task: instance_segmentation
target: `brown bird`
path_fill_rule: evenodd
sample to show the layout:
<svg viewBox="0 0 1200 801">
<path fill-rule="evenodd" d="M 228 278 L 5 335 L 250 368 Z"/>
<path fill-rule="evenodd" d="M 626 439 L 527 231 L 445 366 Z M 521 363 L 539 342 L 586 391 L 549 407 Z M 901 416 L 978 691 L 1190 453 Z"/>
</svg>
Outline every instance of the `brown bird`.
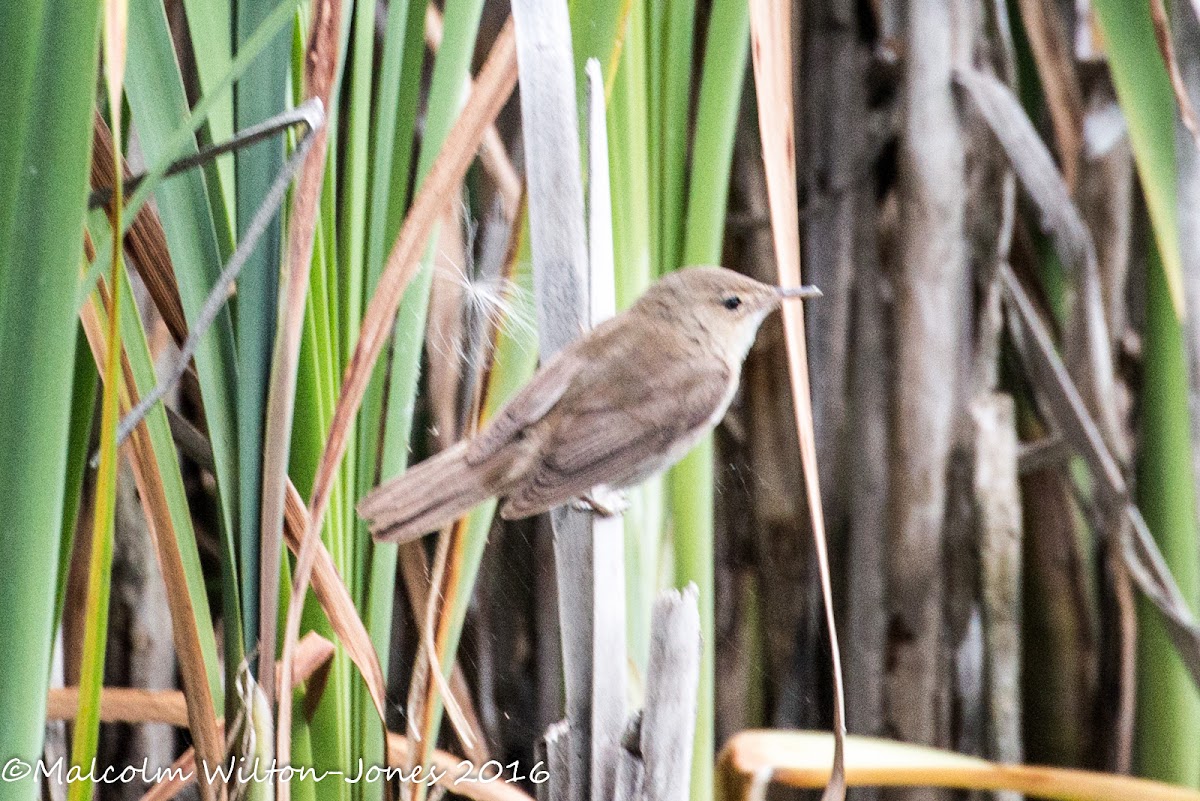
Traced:
<svg viewBox="0 0 1200 801">
<path fill-rule="evenodd" d="M 373 490 L 357 507 L 376 539 L 403 543 L 440 529 L 493 495 L 503 499 L 499 512 L 505 520 L 528 517 L 589 494 L 630 487 L 681 459 L 724 415 L 737 388 L 741 367 L 763 319 L 787 297 L 814 298 L 821 292 L 813 287 L 784 288 L 768 285 L 721 267 L 693 267 L 674 272 L 652 285 L 628 310 L 610 319 L 552 357 L 520 392 L 475 436 L 444 451 Z"/>
</svg>

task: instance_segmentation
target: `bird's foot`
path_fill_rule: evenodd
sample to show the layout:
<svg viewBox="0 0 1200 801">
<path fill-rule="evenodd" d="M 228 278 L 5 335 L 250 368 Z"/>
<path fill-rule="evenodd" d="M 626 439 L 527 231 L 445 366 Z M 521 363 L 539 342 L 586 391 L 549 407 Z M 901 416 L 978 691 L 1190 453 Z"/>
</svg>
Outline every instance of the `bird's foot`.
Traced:
<svg viewBox="0 0 1200 801">
<path fill-rule="evenodd" d="M 624 492 L 601 486 L 575 500 L 572 504 L 573 508 L 583 511 L 589 511 L 604 517 L 613 517 L 621 515 L 629 508 L 630 504 L 627 496 Z"/>
</svg>

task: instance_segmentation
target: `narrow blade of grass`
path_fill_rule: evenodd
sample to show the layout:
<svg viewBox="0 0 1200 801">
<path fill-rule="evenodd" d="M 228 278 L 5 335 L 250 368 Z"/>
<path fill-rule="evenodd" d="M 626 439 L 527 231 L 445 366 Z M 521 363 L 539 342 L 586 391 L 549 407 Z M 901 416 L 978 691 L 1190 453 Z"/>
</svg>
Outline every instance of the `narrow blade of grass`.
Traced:
<svg viewBox="0 0 1200 801">
<path fill-rule="evenodd" d="M 425 0 L 396 0 L 388 4 L 386 30 L 374 109 L 375 123 L 372 138 L 372 163 L 367 231 L 364 298 L 373 294 L 384 264 L 387 243 L 394 241 L 408 204 L 420 83 L 418 79 L 424 60 L 424 19 L 427 6 Z M 366 551 L 364 621 L 381 663 L 382 673 L 388 673 L 398 550 L 393 544 L 368 542 L 364 547 Z M 376 365 L 359 417 L 358 497 L 365 494 L 375 483 L 381 471 L 394 475 L 407 457 L 407 449 L 394 449 L 386 456 L 381 453 L 380 433 L 383 410 L 384 365 Z M 369 724 L 363 714 L 364 758 L 381 761 L 386 755 L 386 742 L 378 728 Z M 364 798 L 373 801 L 381 797 L 382 789 L 367 788 Z M 360 522 L 356 527 L 359 538 L 367 539 L 366 527 Z M 398 404 L 391 405 L 393 415 L 402 415 Z"/>
<path fill-rule="evenodd" d="M 67 579 L 73 547 L 76 525 L 93 426 L 95 401 L 99 379 L 96 368 L 87 347 L 83 332 L 79 331 L 77 338 L 66 466 L 66 473 L 61 536 L 53 620 L 55 626 L 60 626 L 67 588 Z"/>
<path fill-rule="evenodd" d="M 112 219 L 109 319 L 106 324 L 100 430 L 100 463 L 96 481 L 86 595 L 86 613 L 81 657 L 79 708 L 72 746 L 72 764 L 86 771 L 83 780 L 69 784 L 68 801 L 83 801 L 90 797 L 93 785 L 92 771 L 88 769 L 95 761 L 99 742 L 100 694 L 104 676 L 115 527 L 117 463 L 117 428 L 122 377 L 120 369 L 121 340 L 120 315 L 124 281 L 122 237 L 123 177 L 118 175 L 114 188 L 114 213 Z M 105 80 L 112 118 L 114 164 L 121 160 L 119 146 L 122 134 L 122 85 L 126 58 L 127 6 L 123 0 L 108 0 L 104 5 L 103 59 Z"/>
<path fill-rule="evenodd" d="M 247 653 L 256 647 L 259 628 L 259 573 L 263 451 L 268 384 L 277 315 L 283 222 L 278 216 L 272 220 L 247 261 L 237 286 L 237 338 L 239 379 L 237 393 L 239 512 L 238 550 L 244 642 Z M 289 36 L 282 30 L 266 46 L 255 67 L 238 81 L 235 103 L 235 120 L 239 129 L 262 122 L 285 109 L 289 57 Z M 236 214 L 238 238 L 245 238 L 251 219 L 283 165 L 283 144 L 277 140 L 270 140 L 236 151 Z M 279 0 L 240 0 L 236 3 L 235 40 L 239 45 L 250 38 Z M 320 5 L 314 17 L 321 18 Z"/>
<path fill-rule="evenodd" d="M 220 95 L 213 106 L 206 122 L 200 129 L 201 140 L 208 143 L 226 140 L 234 133 L 233 93 L 224 93 L 217 91 L 223 77 L 230 69 L 233 59 L 232 46 L 233 40 L 232 5 L 224 0 L 183 0 L 201 95 Z M 208 173 L 210 178 L 210 201 L 216 210 L 217 204 L 213 196 L 213 188 L 221 194 L 220 206 L 225 219 L 217 225 L 230 239 L 236 227 L 234 217 L 236 206 L 234 193 L 235 181 L 233 156 L 226 156 L 219 159 Z"/>
<path fill-rule="evenodd" d="M 154 542 L 166 588 L 182 682 L 188 701 L 189 723 L 205 763 L 212 766 L 222 761 L 223 747 L 217 725 L 216 705 L 222 698 L 219 665 L 206 588 L 174 444 L 164 411 L 159 409 L 135 432 L 129 448 L 134 477 Z M 139 385 L 152 384 L 155 372 L 136 307 L 119 310 L 123 344 L 119 367 L 122 375 L 120 406 L 127 410 L 136 400 Z M 111 318 L 112 302 L 109 298 L 104 315 L 98 302 L 88 303 L 80 316 L 98 367 L 106 372 L 110 363 L 104 347 L 102 331 Z M 204 797 L 215 798 L 215 790 L 205 782 L 201 785 Z M 103 284 L 97 292 L 104 298 L 110 297 Z M 123 294 L 130 295 L 130 288 L 126 278 Z"/>
<path fill-rule="evenodd" d="M 1144 192 L 1171 299 L 1177 315 L 1182 316 L 1184 308 L 1176 210 L 1176 183 L 1174 126 L 1176 106 L 1166 69 L 1158 50 L 1147 0 L 1096 0 L 1093 6 L 1096 20 L 1103 34 L 1109 67 L 1122 111 L 1127 122 L 1137 170 Z"/>
<path fill-rule="evenodd" d="M 157 0 L 131 0 L 129 63 L 127 97 L 148 163 L 158 165 L 130 202 L 129 213 L 136 213 L 139 194 L 153 192 L 164 228 L 183 308 L 189 324 L 195 324 L 220 268 L 222 251 L 203 174 L 192 170 L 156 187 L 154 175 L 182 153 L 194 153 L 196 148 L 191 126 L 201 114 L 189 111 L 162 3 Z M 214 458 L 220 516 L 222 579 L 227 661 L 236 666 L 241 660 L 243 641 L 240 628 L 241 606 L 236 570 L 237 559 L 234 538 L 237 530 L 238 506 L 236 401 L 237 365 L 232 321 L 229 313 L 221 313 L 208 336 L 201 341 L 195 359 Z M 236 675 L 230 671 L 226 679 L 231 686 Z M 213 94 L 207 104 L 217 102 Z"/>
<path fill-rule="evenodd" d="M 5 711 L 0 728 L 7 752 L 32 764 L 42 755 L 45 713 L 43 700 L 49 673 L 57 567 L 63 518 L 67 450 L 75 344 L 75 290 L 80 270 L 91 118 L 96 86 L 99 4 L 65 1 L 27 2 L 16 1 L 0 8 L 0 27 L 10 34 L 0 60 L 6 77 L 0 90 L 12 134 L 0 140 L 0 372 L 21 379 L 0 382 L 0 478 L 8 489 L 0 495 L 0 545 L 8 558 L 7 579 L 0 583 L 0 652 L 6 653 L 6 670 L 0 673 L 0 705 Z M 21 781 L 0 783 L 0 800 L 27 801 L 39 793 L 35 776 Z M 23 131 L 38 133 L 27 144 Z"/>
<path fill-rule="evenodd" d="M 734 141 L 749 52 L 749 7 L 738 0 L 715 0 L 708 28 L 697 112 L 681 264 L 719 264 L 722 251 Z M 675 539 L 675 586 L 698 585 L 703 646 L 692 776 L 692 800 L 710 799 L 713 794 L 712 755 L 714 751 L 715 657 L 714 616 L 715 598 L 713 524 L 713 442 L 710 435 L 668 474 L 669 497 L 676 530 L 690 532 L 690 536 Z"/>
</svg>

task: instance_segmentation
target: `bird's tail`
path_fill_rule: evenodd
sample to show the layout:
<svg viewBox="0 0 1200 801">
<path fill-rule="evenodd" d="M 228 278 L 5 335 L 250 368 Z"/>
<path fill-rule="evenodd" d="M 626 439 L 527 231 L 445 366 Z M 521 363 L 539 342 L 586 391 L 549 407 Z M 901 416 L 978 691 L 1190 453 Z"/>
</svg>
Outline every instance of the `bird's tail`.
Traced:
<svg viewBox="0 0 1200 801">
<path fill-rule="evenodd" d="M 413 540 L 444 527 L 499 491 L 503 463 L 494 457 L 476 465 L 469 465 L 465 458 L 468 443 L 460 442 L 435 456 L 416 465 L 398 477 L 379 486 L 365 497 L 357 507 L 358 514 L 368 521 L 371 532 L 376 540 L 401 543 Z"/>
</svg>

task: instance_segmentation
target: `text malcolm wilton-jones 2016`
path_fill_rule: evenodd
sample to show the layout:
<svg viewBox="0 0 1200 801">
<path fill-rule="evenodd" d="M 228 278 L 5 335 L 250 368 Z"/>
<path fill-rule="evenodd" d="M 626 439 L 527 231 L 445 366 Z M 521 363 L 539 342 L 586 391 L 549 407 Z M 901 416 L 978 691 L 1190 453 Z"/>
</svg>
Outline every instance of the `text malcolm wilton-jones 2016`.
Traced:
<svg viewBox="0 0 1200 801">
<path fill-rule="evenodd" d="M 498 781 L 511 783 L 528 779 L 536 785 L 548 780 L 549 774 L 541 761 L 536 763 L 528 776 L 521 775 L 517 761 L 504 765 L 492 760 L 477 769 L 467 760 L 460 761 L 452 770 L 434 766 L 417 766 L 408 770 L 398 767 L 367 765 L 360 758 L 354 771 L 318 771 L 311 767 L 277 766 L 274 760 L 266 763 L 259 759 L 231 758 L 228 762 L 214 767 L 203 765 L 204 774 L 208 782 L 248 784 L 252 782 L 303 779 L 319 782 L 331 779 L 353 784 L 395 780 L 432 785 L 447 782 L 454 785 L 467 782 L 490 783 Z M 47 765 L 41 760 L 32 764 L 19 758 L 9 759 L 0 771 L 0 782 L 23 781 L 32 775 L 38 780 L 45 778 L 56 783 L 87 781 L 100 784 L 126 784 L 137 781 L 155 784 L 166 781 L 187 783 L 196 778 L 194 769 L 179 767 L 151 768 L 145 758 L 141 764 L 118 768 L 110 765 L 100 771 L 94 760 L 86 772 L 81 766 L 69 765 L 62 757 Z"/>
</svg>

